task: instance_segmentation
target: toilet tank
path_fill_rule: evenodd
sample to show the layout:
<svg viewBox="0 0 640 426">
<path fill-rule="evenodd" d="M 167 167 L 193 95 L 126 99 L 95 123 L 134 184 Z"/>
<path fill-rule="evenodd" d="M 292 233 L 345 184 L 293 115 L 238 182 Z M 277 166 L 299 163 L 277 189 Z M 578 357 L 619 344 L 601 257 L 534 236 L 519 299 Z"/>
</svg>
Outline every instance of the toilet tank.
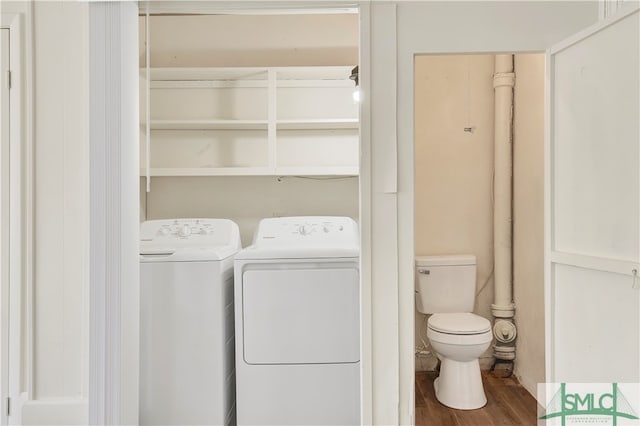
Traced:
<svg viewBox="0 0 640 426">
<path fill-rule="evenodd" d="M 476 258 L 472 255 L 452 255 L 448 256 L 419 256 L 415 258 L 415 278 L 416 306 L 418 311 L 425 314 L 440 313 L 459 313 L 472 312 L 474 307 L 476 284 Z"/>
</svg>

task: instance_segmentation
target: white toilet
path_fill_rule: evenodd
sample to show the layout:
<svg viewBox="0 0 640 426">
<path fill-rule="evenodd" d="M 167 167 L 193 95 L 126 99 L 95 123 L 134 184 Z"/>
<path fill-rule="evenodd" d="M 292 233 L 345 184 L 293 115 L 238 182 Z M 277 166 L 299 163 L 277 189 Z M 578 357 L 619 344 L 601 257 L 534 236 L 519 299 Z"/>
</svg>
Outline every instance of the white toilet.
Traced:
<svg viewBox="0 0 640 426">
<path fill-rule="evenodd" d="M 427 336 L 434 351 L 441 361 L 440 374 L 434 383 L 436 398 L 443 404 L 451 408 L 469 410 L 483 407 L 487 401 L 483 388 L 478 359 L 489 346 L 492 340 L 491 324 L 488 320 L 473 313 L 476 287 L 476 258 L 472 255 L 453 255 L 449 256 L 416 256 L 416 309 L 423 314 L 432 314 L 428 321 Z"/>
</svg>

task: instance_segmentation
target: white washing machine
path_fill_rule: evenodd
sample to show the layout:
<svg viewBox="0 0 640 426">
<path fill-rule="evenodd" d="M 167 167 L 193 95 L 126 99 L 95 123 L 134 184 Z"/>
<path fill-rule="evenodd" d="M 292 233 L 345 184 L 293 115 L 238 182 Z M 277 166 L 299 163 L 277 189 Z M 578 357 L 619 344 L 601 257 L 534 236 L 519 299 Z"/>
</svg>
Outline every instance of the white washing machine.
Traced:
<svg viewBox="0 0 640 426">
<path fill-rule="evenodd" d="M 241 248 L 238 226 L 233 221 L 222 219 L 178 219 L 146 221 L 141 225 L 140 264 L 140 386 L 139 420 L 141 425 L 184 425 L 207 424 L 226 425 L 235 423 L 233 283 L 233 257 Z"/>
<path fill-rule="evenodd" d="M 235 260 L 236 377 L 237 419 L 239 425 L 360 425 L 360 344 L 359 237 L 357 225 L 352 219 L 343 217 L 292 217 L 264 219 L 260 222 L 253 245 L 239 252 Z"/>
</svg>

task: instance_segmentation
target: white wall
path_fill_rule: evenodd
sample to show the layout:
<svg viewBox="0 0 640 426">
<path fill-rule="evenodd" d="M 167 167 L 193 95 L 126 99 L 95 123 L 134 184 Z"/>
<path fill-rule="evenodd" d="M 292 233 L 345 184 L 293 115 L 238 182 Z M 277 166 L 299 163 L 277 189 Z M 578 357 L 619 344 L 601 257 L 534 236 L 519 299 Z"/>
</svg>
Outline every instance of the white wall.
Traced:
<svg viewBox="0 0 640 426">
<path fill-rule="evenodd" d="M 358 60 L 358 14 L 321 14 L 317 15 L 261 15 L 154 16 L 150 18 L 151 65 L 155 67 L 220 66 L 259 66 L 356 65 Z M 235 221 L 241 229 L 243 247 L 250 244 L 258 221 L 265 217 L 305 215 L 325 215 L 348 216 L 358 220 L 358 178 L 318 180 L 287 177 L 278 182 L 275 177 L 203 177 L 189 178 L 173 177 L 151 178 L 151 193 L 146 193 L 141 185 L 141 214 L 146 214 L 146 219 L 156 219 L 186 217 L 224 217 Z M 145 18 L 140 18 L 140 63 L 144 64 Z"/>
<path fill-rule="evenodd" d="M 198 16 L 151 16 L 151 67 L 192 66 L 233 66 L 330 65 L 356 65 L 358 52 L 358 16 L 354 14 L 300 15 L 219 15 Z M 140 64 L 144 64 L 144 18 L 141 18 L 140 46 L 141 50 Z"/>
<path fill-rule="evenodd" d="M 474 254 L 477 262 L 477 293 L 474 312 L 492 321 L 490 305 L 493 301 L 493 208 L 492 204 L 494 121 L 494 91 L 493 87 L 494 55 L 423 55 L 415 57 L 415 149 L 414 153 L 415 179 L 415 255 Z M 416 357 L 416 370 L 430 370 L 436 365 L 435 355 Z M 424 315 L 416 312 L 416 344 L 421 344 L 420 337 L 427 341 Z M 492 362 L 492 348 L 488 348 L 480 363 L 483 368 L 489 368 Z M 473 133 L 464 131 L 465 127 L 474 127 Z"/>
<path fill-rule="evenodd" d="M 516 351 L 515 373 L 522 385 L 534 396 L 537 392 L 537 383 L 543 383 L 545 379 L 544 257 L 544 122 L 545 54 L 522 54 L 515 56 L 514 121 L 514 249 L 513 268 L 514 280 L 514 297 L 516 308 L 515 320 L 518 331 Z"/>
<path fill-rule="evenodd" d="M 179 217 L 217 217 L 228 218 L 236 222 L 240 228 L 243 247 L 251 244 L 254 231 L 260 219 L 267 217 L 303 215 L 325 215 L 348 216 L 358 220 L 358 180 L 355 176 L 340 179 L 283 177 L 279 179 L 274 177 L 159 177 L 152 179 L 153 188 L 151 192 L 146 194 L 147 218 L 152 219 Z"/>
<path fill-rule="evenodd" d="M 597 20 L 597 2 L 563 2 L 402 2 L 397 4 L 397 16 L 380 14 L 372 20 L 371 29 L 375 55 L 386 56 L 387 62 L 376 62 L 372 71 L 371 103 L 376 132 L 372 131 L 371 147 L 373 169 L 371 197 L 372 215 L 371 239 L 375 258 L 398 259 L 385 262 L 372 262 L 372 313 L 381 312 L 386 317 L 373 321 L 373 366 L 374 382 L 373 419 L 378 424 L 408 423 L 412 422 L 414 369 L 413 358 L 414 295 L 413 290 L 414 223 L 413 204 L 413 80 L 414 54 L 419 53 L 444 53 L 540 51 Z M 385 188 L 376 181 L 379 176 L 398 174 L 398 197 L 385 194 Z M 386 137 L 390 129 L 398 138 L 398 161 L 387 154 L 393 140 Z M 388 90 L 390 83 L 387 72 L 390 65 L 396 74 L 397 96 Z M 397 26 L 397 40 L 386 32 L 389 19 Z M 376 107 L 392 104 L 391 113 L 377 114 Z M 398 211 L 397 221 L 386 221 L 390 211 Z M 385 8 L 384 4 L 371 3 L 373 17 L 377 8 Z M 380 324 L 399 324 L 395 329 Z M 389 308 L 390 303 L 398 306 L 398 311 Z M 391 404 L 376 403 L 391 399 Z M 384 43 L 375 45 L 377 39 L 383 39 Z"/>
</svg>

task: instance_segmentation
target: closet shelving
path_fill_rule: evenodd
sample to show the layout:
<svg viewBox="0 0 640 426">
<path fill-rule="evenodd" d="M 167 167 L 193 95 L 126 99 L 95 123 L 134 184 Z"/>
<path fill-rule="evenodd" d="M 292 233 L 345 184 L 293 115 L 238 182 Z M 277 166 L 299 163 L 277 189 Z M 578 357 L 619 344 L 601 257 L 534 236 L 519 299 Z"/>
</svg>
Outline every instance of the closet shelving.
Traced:
<svg viewBox="0 0 640 426">
<path fill-rule="evenodd" d="M 143 113 L 141 125 L 142 141 L 147 140 L 145 132 L 149 132 L 149 150 L 143 142 L 141 164 L 147 164 L 145 155 L 149 151 L 151 168 L 141 167 L 141 176 L 224 176 L 281 175 L 358 175 L 358 106 L 353 100 L 354 83 L 349 78 L 352 67 L 336 66 L 315 66 L 309 67 L 195 68 L 150 68 L 148 84 L 145 69 L 141 70 L 143 85 L 150 84 L 144 93 L 149 93 L 150 121 L 148 127 Z"/>
</svg>

